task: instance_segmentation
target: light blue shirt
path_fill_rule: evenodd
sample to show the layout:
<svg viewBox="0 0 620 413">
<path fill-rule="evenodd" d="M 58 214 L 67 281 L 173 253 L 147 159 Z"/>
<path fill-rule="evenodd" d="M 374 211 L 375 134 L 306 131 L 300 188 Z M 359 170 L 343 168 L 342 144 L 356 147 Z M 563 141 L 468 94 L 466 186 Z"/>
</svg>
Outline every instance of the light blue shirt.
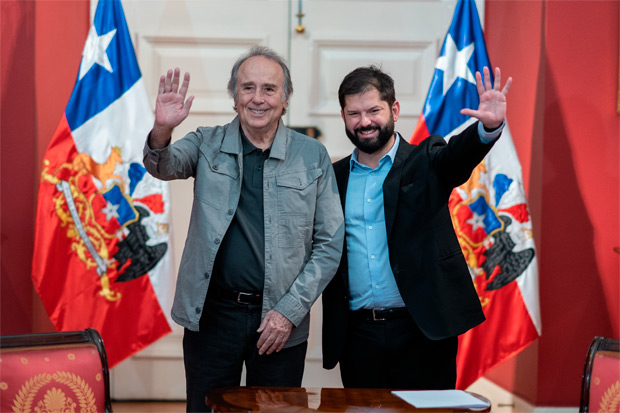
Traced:
<svg viewBox="0 0 620 413">
<path fill-rule="evenodd" d="M 400 136 L 396 132 L 396 140 L 390 151 L 382 157 L 377 168 L 373 169 L 357 161 L 358 148 L 353 151 L 350 163 L 350 169 L 345 208 L 345 226 L 350 294 L 350 310 L 404 307 L 405 305 L 399 292 L 390 264 L 384 208 L 383 184 L 392 166 L 399 146 Z M 491 143 L 499 136 L 505 125 L 505 121 L 495 130 L 488 133 L 480 122 L 478 126 L 478 133 L 482 143 Z"/>
<path fill-rule="evenodd" d="M 350 293 L 350 310 L 401 307 L 405 306 L 400 294 L 390 265 L 384 209 L 383 184 L 392 166 L 399 144 L 400 138 L 398 134 L 395 143 L 389 152 L 380 160 L 377 168 L 373 169 L 357 161 L 357 148 L 353 152 L 350 164 L 350 172 L 347 190 L 345 210 L 345 225 Z"/>
</svg>

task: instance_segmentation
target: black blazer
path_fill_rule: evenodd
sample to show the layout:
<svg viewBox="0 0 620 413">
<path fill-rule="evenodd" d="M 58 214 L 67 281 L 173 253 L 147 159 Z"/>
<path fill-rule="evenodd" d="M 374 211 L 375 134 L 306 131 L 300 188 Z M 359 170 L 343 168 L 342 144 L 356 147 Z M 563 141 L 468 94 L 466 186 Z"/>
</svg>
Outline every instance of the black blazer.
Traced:
<svg viewBox="0 0 620 413">
<path fill-rule="evenodd" d="M 417 145 L 411 145 L 401 138 L 393 165 L 385 180 L 383 187 L 385 216 L 390 262 L 400 293 L 409 312 L 423 333 L 431 339 L 436 340 L 458 335 L 483 322 L 485 318 L 466 263 L 461 251 L 450 217 L 448 202 L 452 190 L 468 180 L 472 171 L 484 158 L 493 145 L 482 143 L 477 132 L 477 121 L 447 143 L 441 136 L 433 135 Z M 341 357 L 348 330 L 349 305 L 348 266 L 345 240 L 345 246 L 338 272 L 323 293 L 323 367 L 329 369 L 335 367 Z M 350 166 L 350 156 L 333 164 L 342 204 L 344 209 Z"/>
</svg>

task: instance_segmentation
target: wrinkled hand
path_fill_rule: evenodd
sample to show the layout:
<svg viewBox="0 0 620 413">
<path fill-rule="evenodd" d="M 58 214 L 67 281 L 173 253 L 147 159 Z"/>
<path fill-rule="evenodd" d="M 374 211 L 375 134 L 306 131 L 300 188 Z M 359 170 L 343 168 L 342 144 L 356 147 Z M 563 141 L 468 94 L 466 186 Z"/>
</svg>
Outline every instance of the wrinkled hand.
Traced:
<svg viewBox="0 0 620 413">
<path fill-rule="evenodd" d="M 469 109 L 463 109 L 459 112 L 464 115 L 474 117 L 481 121 L 487 129 L 491 130 L 495 129 L 501 125 L 505 118 L 506 112 L 506 96 L 512 83 L 512 79 L 510 76 L 500 92 L 501 78 L 501 73 L 499 68 L 495 69 L 494 85 L 491 85 L 490 74 L 489 70 L 486 66 L 483 68 L 484 76 L 484 83 L 480 72 L 476 72 L 476 83 L 480 102 L 477 110 Z"/>
<path fill-rule="evenodd" d="M 270 310 L 266 315 L 257 331 L 260 335 L 257 345 L 260 355 L 273 353 L 274 351 L 279 352 L 285 345 L 291 333 L 293 326 L 292 322 L 276 310 Z"/>
<path fill-rule="evenodd" d="M 169 133 L 184 120 L 188 115 L 195 96 L 191 96 L 186 99 L 190 78 L 189 73 L 185 73 L 183 81 L 179 89 L 180 75 L 180 69 L 176 68 L 173 70 L 168 70 L 167 74 L 160 77 L 159 87 L 156 102 L 154 131 L 164 134 Z"/>
</svg>

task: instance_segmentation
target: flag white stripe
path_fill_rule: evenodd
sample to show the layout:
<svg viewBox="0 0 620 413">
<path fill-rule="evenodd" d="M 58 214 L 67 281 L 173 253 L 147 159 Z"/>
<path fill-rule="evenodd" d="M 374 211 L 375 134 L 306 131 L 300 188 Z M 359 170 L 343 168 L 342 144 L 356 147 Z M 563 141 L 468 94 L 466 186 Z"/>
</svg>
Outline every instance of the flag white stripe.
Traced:
<svg viewBox="0 0 620 413">
<path fill-rule="evenodd" d="M 116 146 L 121 148 L 122 159 L 125 163 L 134 162 L 142 162 L 142 151 L 145 139 L 154 124 L 154 116 L 150 107 L 142 77 L 131 88 L 104 110 L 87 121 L 78 128 L 72 131 L 77 150 L 82 153 L 87 153 L 96 163 L 104 163 L 109 155 L 111 147 Z"/>
</svg>

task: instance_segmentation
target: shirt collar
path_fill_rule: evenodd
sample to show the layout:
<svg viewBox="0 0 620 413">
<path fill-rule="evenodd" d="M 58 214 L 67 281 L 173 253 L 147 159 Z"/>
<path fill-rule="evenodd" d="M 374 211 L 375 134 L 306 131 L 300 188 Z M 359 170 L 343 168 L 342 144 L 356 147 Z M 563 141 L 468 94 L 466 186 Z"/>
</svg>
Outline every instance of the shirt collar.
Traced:
<svg viewBox="0 0 620 413">
<path fill-rule="evenodd" d="M 380 159 L 378 169 L 385 163 L 388 157 L 392 165 L 393 163 L 399 146 L 400 140 L 400 134 L 397 132 L 395 132 L 395 141 L 392 147 L 388 153 L 387 153 Z M 360 163 L 357 159 L 358 157 L 359 150 L 356 146 L 353 151 L 350 161 L 350 172 L 356 164 L 357 166 L 369 168 L 367 166 Z"/>
</svg>

